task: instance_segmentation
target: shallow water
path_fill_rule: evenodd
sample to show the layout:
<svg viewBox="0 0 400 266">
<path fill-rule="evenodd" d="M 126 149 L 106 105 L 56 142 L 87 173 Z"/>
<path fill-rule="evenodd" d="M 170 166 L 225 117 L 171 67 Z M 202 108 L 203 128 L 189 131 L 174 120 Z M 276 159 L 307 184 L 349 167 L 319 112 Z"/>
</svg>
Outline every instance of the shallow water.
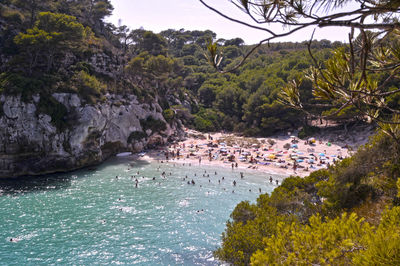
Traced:
<svg viewBox="0 0 400 266">
<path fill-rule="evenodd" d="M 71 173 L 27 179 L 9 180 L 0 180 L 0 265 L 27 265 L 72 264 L 76 265 L 107 264 L 168 265 L 218 265 L 212 253 L 220 244 L 220 237 L 225 227 L 225 223 L 236 204 L 243 200 L 255 201 L 261 187 L 262 193 L 271 192 L 274 188 L 267 179 L 270 175 L 254 172 L 245 172 L 244 179 L 240 179 L 240 170 L 193 165 L 149 163 L 145 161 L 134 161 L 130 158 L 115 158 L 93 170 L 83 170 Z M 190 182 L 193 178 L 196 185 L 189 185 L 182 179 L 187 175 Z M 135 188 L 135 177 L 139 180 L 138 188 Z M 160 176 L 163 171 L 168 175 L 165 179 Z M 210 177 L 203 177 L 205 170 Z M 237 186 L 232 185 L 233 179 L 237 182 Z M 12 237 L 18 242 L 9 242 Z"/>
</svg>

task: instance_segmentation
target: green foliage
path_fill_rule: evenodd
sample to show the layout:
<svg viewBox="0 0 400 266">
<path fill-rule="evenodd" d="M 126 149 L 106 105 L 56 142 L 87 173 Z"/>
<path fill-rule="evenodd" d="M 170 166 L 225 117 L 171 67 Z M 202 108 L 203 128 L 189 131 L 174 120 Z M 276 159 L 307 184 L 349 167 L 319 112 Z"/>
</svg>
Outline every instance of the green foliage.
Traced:
<svg viewBox="0 0 400 266">
<path fill-rule="evenodd" d="M 40 101 L 39 101 L 37 113 L 39 114 L 43 113 L 49 115 L 51 118 L 51 123 L 60 131 L 64 130 L 67 127 L 68 123 L 67 117 L 68 113 L 68 111 L 66 107 L 51 96 L 47 95 L 41 95 L 40 97 Z"/>
<path fill-rule="evenodd" d="M 87 102 L 92 104 L 96 103 L 96 99 L 97 99 L 101 96 L 101 92 L 106 89 L 106 86 L 99 81 L 96 77 L 90 75 L 84 71 L 83 70 L 79 72 L 78 72 L 73 76 L 72 81 L 73 86 L 75 87 L 77 91 Z"/>
<path fill-rule="evenodd" d="M 75 17 L 63 14 L 59 14 L 48 12 L 40 12 L 33 28 L 27 29 L 26 33 L 20 32 L 14 39 L 15 44 L 21 48 L 21 51 L 24 55 L 28 69 L 28 74 L 31 74 L 34 68 L 41 64 L 46 65 L 46 72 L 50 71 L 52 68 L 57 55 L 64 54 L 69 50 L 75 49 L 81 46 L 84 39 L 88 31 L 84 27 L 81 23 L 77 22 Z"/>
<path fill-rule="evenodd" d="M 164 121 L 156 119 L 151 116 L 148 116 L 147 119 L 141 119 L 140 122 L 143 129 L 145 131 L 149 129 L 153 131 L 151 132 L 159 132 L 164 130 L 168 127 L 166 127 L 166 123 Z"/>
<path fill-rule="evenodd" d="M 355 265 L 400 265 L 400 207 L 395 207 L 391 210 L 387 209 L 384 213 L 381 222 L 376 231 L 366 231 L 363 237 L 363 241 L 366 248 L 354 256 L 353 261 Z"/>
<path fill-rule="evenodd" d="M 277 226 L 277 233 L 264 239 L 265 249 L 258 251 L 252 256 L 251 261 L 252 265 L 280 264 L 287 265 L 329 264 L 342 265 L 350 263 L 354 255 L 355 251 L 361 249 L 362 238 L 372 230 L 368 223 L 364 223 L 363 219 L 359 219 L 355 213 L 349 215 L 345 214 L 332 220 L 323 221 L 320 216 L 312 216 L 309 220 L 309 224 L 303 225 L 296 223 L 279 223 Z"/>
<path fill-rule="evenodd" d="M 134 131 L 132 132 L 131 132 L 129 136 L 127 141 L 128 143 L 132 143 L 132 142 L 137 140 L 141 140 L 147 137 L 146 133 L 145 133 L 141 131 Z"/>
<path fill-rule="evenodd" d="M 24 95 L 30 92 L 34 92 L 36 91 L 43 86 L 43 84 L 40 80 L 36 79 L 28 78 L 16 73 L 6 73 L 6 72 L 0 74 L 0 91 L 9 94 L 24 94 Z"/>
<path fill-rule="evenodd" d="M 175 114 L 173 110 L 169 109 L 165 109 L 163 112 L 163 115 L 166 121 L 171 122 L 175 116 Z"/>
<path fill-rule="evenodd" d="M 217 131 L 221 129 L 221 124 L 223 120 L 224 116 L 221 112 L 215 111 L 211 109 L 201 109 L 198 113 L 194 115 L 194 127 L 198 130 L 204 132 L 213 132 Z"/>
<path fill-rule="evenodd" d="M 351 157 L 327 169 L 314 172 L 305 178 L 295 177 L 286 178 L 270 195 L 261 195 L 257 200 L 257 205 L 252 205 L 247 202 L 240 203 L 231 214 L 231 218 L 222 237 L 222 247 L 215 252 L 219 258 L 235 265 L 248 265 L 251 261 L 253 265 L 281 264 L 288 265 L 321 264 L 341 265 L 345 264 L 368 265 L 397 265 L 399 257 L 400 207 L 394 207 L 385 211 L 381 220 L 379 206 L 389 206 L 399 194 L 400 182 L 398 178 L 400 161 L 399 147 L 394 139 L 381 132 Z M 353 212 L 359 213 L 360 208 L 374 206 L 378 207 L 364 213 L 362 217 Z M 251 249 L 247 248 L 247 242 L 253 245 Z M 375 227 L 367 221 L 374 221 Z M 260 235 L 263 240 L 259 243 Z M 263 223 L 256 222 L 263 219 Z M 253 239 L 248 239 L 249 234 Z"/>
</svg>

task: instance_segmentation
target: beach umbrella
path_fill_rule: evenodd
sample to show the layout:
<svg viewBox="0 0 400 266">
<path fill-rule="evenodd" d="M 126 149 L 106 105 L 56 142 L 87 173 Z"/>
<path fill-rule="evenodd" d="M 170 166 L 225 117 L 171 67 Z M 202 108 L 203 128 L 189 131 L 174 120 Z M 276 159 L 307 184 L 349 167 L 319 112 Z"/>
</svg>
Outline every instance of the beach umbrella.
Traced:
<svg viewBox="0 0 400 266">
<path fill-rule="evenodd" d="M 296 148 L 297 150 L 298 146 L 297 144 L 293 144 L 292 143 L 291 148 Z"/>
<path fill-rule="evenodd" d="M 324 157 L 326 155 L 323 153 L 319 153 L 319 156 Z"/>
<path fill-rule="evenodd" d="M 291 138 L 295 138 L 297 137 L 293 135 L 291 136 L 289 137 Z"/>
<path fill-rule="evenodd" d="M 300 163 L 304 161 L 305 160 L 299 159 L 298 158 L 297 162 Z"/>
</svg>

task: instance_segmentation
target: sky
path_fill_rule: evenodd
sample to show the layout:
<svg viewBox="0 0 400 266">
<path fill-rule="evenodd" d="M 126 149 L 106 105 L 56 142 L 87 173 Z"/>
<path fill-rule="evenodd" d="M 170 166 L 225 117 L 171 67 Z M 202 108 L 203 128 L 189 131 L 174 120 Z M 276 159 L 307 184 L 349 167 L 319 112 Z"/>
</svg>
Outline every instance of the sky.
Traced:
<svg viewBox="0 0 400 266">
<path fill-rule="evenodd" d="M 121 19 L 122 25 L 126 25 L 131 29 L 143 28 L 158 33 L 163 30 L 172 29 L 178 30 L 182 28 L 186 30 L 211 30 L 217 34 L 217 38 L 231 39 L 238 37 L 242 38 L 246 44 L 254 44 L 270 36 L 264 32 L 249 28 L 230 21 L 222 17 L 205 7 L 197 0 L 111 0 L 114 7 L 113 15 L 106 20 L 117 25 Z M 207 0 L 206 3 L 223 12 L 231 16 L 245 21 L 250 22 L 248 17 L 228 0 Z M 314 38 L 318 40 L 323 39 L 346 42 L 348 37 L 348 31 L 343 28 L 326 28 L 324 29 L 317 29 Z M 310 39 L 312 34 L 312 29 L 308 29 L 289 36 L 289 37 L 277 39 L 276 41 L 288 41 L 299 42 Z M 281 31 L 281 27 L 276 27 L 275 30 Z"/>
</svg>

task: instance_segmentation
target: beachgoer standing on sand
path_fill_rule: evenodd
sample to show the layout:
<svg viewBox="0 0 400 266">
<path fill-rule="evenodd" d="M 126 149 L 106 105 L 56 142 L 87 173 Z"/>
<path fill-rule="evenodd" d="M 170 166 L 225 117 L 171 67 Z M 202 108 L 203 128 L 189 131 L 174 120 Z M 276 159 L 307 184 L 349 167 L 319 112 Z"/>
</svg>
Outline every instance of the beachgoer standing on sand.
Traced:
<svg viewBox="0 0 400 266">
<path fill-rule="evenodd" d="M 235 187 L 236 185 L 236 181 L 234 179 L 233 184 Z"/>
<path fill-rule="evenodd" d="M 199 164 L 201 164 L 201 156 L 199 156 Z"/>
</svg>

